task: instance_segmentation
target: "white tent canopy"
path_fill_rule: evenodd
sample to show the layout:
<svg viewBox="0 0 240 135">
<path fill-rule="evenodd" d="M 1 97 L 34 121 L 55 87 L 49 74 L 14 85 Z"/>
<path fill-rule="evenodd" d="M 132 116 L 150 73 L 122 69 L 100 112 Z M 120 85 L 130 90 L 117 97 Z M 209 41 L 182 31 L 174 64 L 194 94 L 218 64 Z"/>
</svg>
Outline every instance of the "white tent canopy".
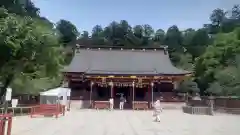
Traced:
<svg viewBox="0 0 240 135">
<path fill-rule="evenodd" d="M 40 93 L 40 104 L 55 104 L 59 103 L 63 105 L 66 105 L 67 106 L 69 102 L 70 98 L 69 98 L 71 93 L 71 89 L 67 88 L 58 87 L 58 88 L 51 89 L 47 91 L 43 92 Z"/>
</svg>

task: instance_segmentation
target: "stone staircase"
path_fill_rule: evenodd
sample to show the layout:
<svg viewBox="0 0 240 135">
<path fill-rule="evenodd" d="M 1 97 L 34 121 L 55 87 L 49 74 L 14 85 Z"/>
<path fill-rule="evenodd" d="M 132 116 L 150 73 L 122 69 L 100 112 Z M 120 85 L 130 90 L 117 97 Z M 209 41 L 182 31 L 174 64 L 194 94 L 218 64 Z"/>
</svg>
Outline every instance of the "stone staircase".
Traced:
<svg viewBox="0 0 240 135">
<path fill-rule="evenodd" d="M 74 109 L 83 109 L 90 108 L 90 104 L 89 100 L 83 100 L 85 101 L 81 100 L 71 100 L 71 108 Z M 161 102 L 161 105 L 163 109 L 182 109 L 182 107 L 186 104 L 182 102 L 177 103 L 179 102 Z M 117 109 L 118 108 L 118 104 L 115 104 L 115 108 Z M 126 107 L 126 108 L 127 109 L 132 109 L 127 106 Z"/>
</svg>

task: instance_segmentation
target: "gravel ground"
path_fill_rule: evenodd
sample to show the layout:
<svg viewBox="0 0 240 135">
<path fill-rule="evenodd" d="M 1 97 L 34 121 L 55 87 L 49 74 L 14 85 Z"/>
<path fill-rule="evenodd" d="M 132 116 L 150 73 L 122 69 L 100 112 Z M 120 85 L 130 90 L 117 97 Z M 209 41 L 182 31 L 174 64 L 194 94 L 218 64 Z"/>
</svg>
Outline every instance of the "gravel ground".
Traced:
<svg viewBox="0 0 240 135">
<path fill-rule="evenodd" d="M 64 116 L 57 119 L 53 118 L 42 118 L 44 117 L 31 118 L 27 116 L 23 116 L 15 117 L 13 122 L 13 126 L 12 135 L 240 135 L 240 115 L 219 114 L 214 115 L 216 116 L 193 115 L 185 114 L 180 110 L 166 110 L 165 109 L 161 116 L 161 123 L 153 122 L 152 111 L 136 111 L 126 110 L 122 111 L 118 110 L 114 111 L 100 110 L 101 111 L 91 110 L 81 110 L 73 109 Z"/>
</svg>

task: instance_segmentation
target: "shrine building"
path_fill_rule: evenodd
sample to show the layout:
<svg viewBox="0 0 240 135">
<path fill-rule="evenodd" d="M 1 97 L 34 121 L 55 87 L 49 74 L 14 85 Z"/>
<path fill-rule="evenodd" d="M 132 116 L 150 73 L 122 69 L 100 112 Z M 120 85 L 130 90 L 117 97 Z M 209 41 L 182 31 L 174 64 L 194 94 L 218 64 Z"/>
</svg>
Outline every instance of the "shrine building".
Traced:
<svg viewBox="0 0 240 135">
<path fill-rule="evenodd" d="M 67 81 L 68 87 L 72 89 L 71 98 L 73 100 L 75 99 L 84 101 L 93 106 L 97 104 L 108 104 L 109 97 L 113 97 L 116 105 L 119 104 L 120 95 L 123 95 L 126 99 L 126 108 L 133 108 L 138 104 L 142 104 L 150 108 L 152 103 L 157 97 L 161 97 L 162 102 L 179 102 L 183 100 L 178 94 L 176 90 L 178 83 L 186 77 L 192 74 L 190 72 L 179 69 L 173 66 L 170 60 L 167 47 L 157 47 L 132 48 L 113 46 L 83 46 L 77 45 L 73 58 L 70 64 L 64 69 L 65 81 Z"/>
</svg>

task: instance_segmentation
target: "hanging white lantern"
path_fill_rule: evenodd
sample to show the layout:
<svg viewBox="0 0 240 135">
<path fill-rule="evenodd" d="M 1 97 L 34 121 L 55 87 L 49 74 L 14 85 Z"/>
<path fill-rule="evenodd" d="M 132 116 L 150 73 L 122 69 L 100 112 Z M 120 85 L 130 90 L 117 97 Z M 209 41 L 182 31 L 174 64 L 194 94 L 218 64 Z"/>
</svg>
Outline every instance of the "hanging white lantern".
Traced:
<svg viewBox="0 0 240 135">
<path fill-rule="evenodd" d="M 113 82 L 112 81 L 108 83 L 110 84 L 108 85 L 113 86 Z"/>
</svg>

